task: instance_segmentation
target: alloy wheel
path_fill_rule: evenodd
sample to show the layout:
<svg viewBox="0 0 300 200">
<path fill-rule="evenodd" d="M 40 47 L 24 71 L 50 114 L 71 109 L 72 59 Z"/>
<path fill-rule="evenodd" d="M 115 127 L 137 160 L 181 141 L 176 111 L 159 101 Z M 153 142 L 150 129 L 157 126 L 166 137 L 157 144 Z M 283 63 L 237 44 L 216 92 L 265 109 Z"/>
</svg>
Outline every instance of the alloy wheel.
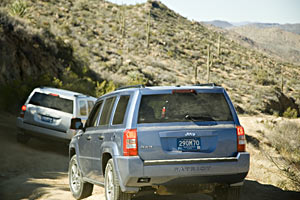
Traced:
<svg viewBox="0 0 300 200">
<path fill-rule="evenodd" d="M 74 161 L 72 162 L 71 173 L 71 185 L 72 189 L 75 193 L 79 192 L 81 185 L 81 174 L 77 164 L 76 161 Z"/>
<path fill-rule="evenodd" d="M 105 185 L 106 189 L 106 195 L 108 199 L 106 200 L 114 200 L 114 189 L 113 172 L 111 166 L 109 166 L 109 168 L 107 172 L 107 173 L 106 177 L 107 176 Z"/>
</svg>

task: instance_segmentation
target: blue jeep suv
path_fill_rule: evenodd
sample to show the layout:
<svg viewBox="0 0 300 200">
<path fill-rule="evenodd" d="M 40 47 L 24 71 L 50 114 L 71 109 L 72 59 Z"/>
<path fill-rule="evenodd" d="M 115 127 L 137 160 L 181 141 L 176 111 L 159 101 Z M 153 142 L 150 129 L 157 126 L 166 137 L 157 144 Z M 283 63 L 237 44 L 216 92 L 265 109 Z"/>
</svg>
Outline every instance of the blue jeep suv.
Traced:
<svg viewBox="0 0 300 200">
<path fill-rule="evenodd" d="M 79 119 L 72 119 L 71 128 L 79 130 L 70 143 L 69 150 L 70 159 L 69 166 L 69 182 L 71 191 L 76 200 L 91 196 L 94 184 L 104 186 L 106 200 L 129 200 L 143 190 L 152 190 L 161 195 L 176 194 L 182 192 L 197 192 L 210 194 L 216 199 L 239 199 L 240 189 L 249 169 L 249 154 L 245 150 L 245 134 L 232 103 L 224 88 L 211 84 L 193 86 L 176 86 L 146 87 L 142 85 L 122 88 L 101 97 L 97 100 L 84 127 Z"/>
</svg>

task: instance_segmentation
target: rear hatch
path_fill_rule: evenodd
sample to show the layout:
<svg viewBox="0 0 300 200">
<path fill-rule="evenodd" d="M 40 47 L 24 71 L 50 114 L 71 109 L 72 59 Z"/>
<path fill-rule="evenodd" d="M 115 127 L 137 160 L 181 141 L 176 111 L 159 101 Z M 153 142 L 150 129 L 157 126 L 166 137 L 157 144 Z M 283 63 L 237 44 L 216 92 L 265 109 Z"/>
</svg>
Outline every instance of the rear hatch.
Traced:
<svg viewBox="0 0 300 200">
<path fill-rule="evenodd" d="M 30 100 L 27 105 L 27 110 L 24 117 L 24 123 L 25 123 L 41 127 L 46 128 L 57 131 L 66 132 L 70 126 L 70 122 L 73 115 L 73 100 L 61 97 L 56 94 L 48 94 L 37 92 L 36 91 Z"/>
<path fill-rule="evenodd" d="M 237 133 L 232 113 L 227 99 L 222 91 L 200 90 L 174 90 L 166 94 L 148 94 L 142 95 L 139 109 L 137 130 L 138 136 L 138 148 L 139 156 L 144 160 L 182 159 L 197 158 L 211 158 L 230 157 L 235 155 L 237 151 Z"/>
</svg>

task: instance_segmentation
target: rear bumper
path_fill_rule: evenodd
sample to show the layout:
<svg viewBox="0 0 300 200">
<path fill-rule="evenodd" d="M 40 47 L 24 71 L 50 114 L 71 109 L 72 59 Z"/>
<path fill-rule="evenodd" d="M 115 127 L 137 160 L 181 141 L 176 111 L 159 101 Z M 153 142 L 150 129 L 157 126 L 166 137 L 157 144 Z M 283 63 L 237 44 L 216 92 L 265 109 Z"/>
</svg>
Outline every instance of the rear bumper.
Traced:
<svg viewBox="0 0 300 200">
<path fill-rule="evenodd" d="M 248 152 L 238 153 L 237 157 L 225 158 L 193 159 L 159 160 L 143 161 L 138 157 L 129 157 L 119 156 L 114 159 L 116 166 L 122 166 L 118 172 L 121 187 L 122 191 L 133 192 L 144 186 L 167 185 L 194 184 L 206 184 L 210 183 L 225 184 L 232 184 L 242 182 L 246 176 L 249 170 L 249 160 L 250 156 Z M 138 183 L 139 178 L 150 178 L 149 183 Z"/>
<path fill-rule="evenodd" d="M 63 140 L 71 140 L 72 136 L 73 138 L 74 132 L 71 130 L 66 131 L 68 132 L 63 132 L 49 129 L 33 125 L 25 123 L 24 123 L 22 118 L 18 117 L 17 120 L 17 127 L 27 134 L 28 134 L 35 137 L 41 138 L 45 138 Z"/>
</svg>

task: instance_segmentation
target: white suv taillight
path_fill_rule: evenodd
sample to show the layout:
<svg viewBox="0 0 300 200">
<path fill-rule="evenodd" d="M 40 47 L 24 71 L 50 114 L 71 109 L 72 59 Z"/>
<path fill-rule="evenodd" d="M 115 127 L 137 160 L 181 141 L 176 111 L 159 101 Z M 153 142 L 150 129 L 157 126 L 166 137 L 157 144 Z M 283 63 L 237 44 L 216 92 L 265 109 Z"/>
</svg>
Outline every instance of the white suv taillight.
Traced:
<svg viewBox="0 0 300 200">
<path fill-rule="evenodd" d="M 128 129 L 124 131 L 123 138 L 123 155 L 126 156 L 137 156 L 138 154 L 137 134 L 137 129 Z"/>
<path fill-rule="evenodd" d="M 22 118 L 24 118 L 25 112 L 27 109 L 26 105 L 24 105 L 21 107 L 21 111 L 20 116 Z"/>
<path fill-rule="evenodd" d="M 240 152 L 245 152 L 246 150 L 246 139 L 244 129 L 242 126 L 236 126 L 237 134 L 237 151 Z"/>
</svg>

